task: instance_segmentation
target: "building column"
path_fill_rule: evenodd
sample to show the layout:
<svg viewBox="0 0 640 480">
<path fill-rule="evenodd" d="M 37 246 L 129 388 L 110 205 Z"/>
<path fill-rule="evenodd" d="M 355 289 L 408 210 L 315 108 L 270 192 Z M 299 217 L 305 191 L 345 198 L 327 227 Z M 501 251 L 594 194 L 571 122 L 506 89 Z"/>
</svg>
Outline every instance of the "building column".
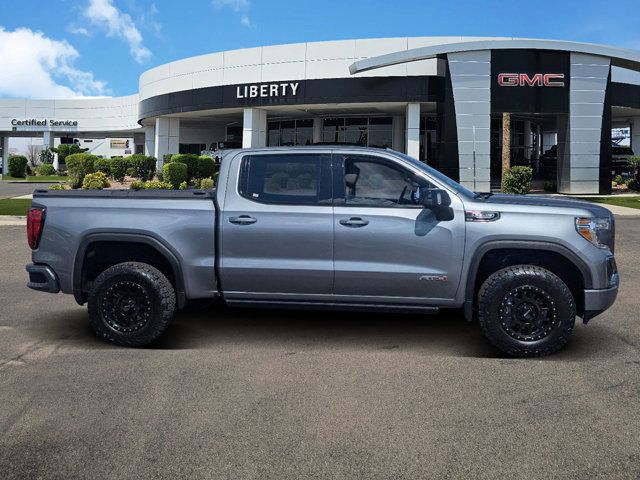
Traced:
<svg viewBox="0 0 640 480">
<path fill-rule="evenodd" d="M 408 103 L 406 109 L 405 147 L 407 155 L 419 160 L 420 160 L 420 103 Z"/>
<path fill-rule="evenodd" d="M 242 148 L 250 148 L 265 147 L 266 145 L 267 114 L 266 110 L 255 108 L 244 109 L 243 118 L 243 127 Z"/>
<path fill-rule="evenodd" d="M 558 136 L 558 189 L 559 193 L 582 194 L 600 194 L 600 147 L 605 100 L 610 68 L 610 58 L 571 52 L 570 56 L 569 113 L 568 124 L 563 131 L 559 127 Z M 564 141 L 564 150 L 560 147 Z"/>
<path fill-rule="evenodd" d="M 313 134 L 312 140 L 313 144 L 316 144 L 322 142 L 322 138 L 323 120 L 322 118 L 317 117 L 313 119 L 313 131 L 312 136 Z M 640 128 L 640 123 L 639 126 Z"/>
<path fill-rule="evenodd" d="M 162 168 L 164 161 L 164 156 L 168 154 L 175 154 L 179 153 L 179 139 L 180 119 L 171 117 L 158 117 L 156 121 L 154 132 L 154 150 L 158 168 Z"/>
<path fill-rule="evenodd" d="M 0 138 L 1 143 L 2 153 L 2 175 L 8 175 L 8 167 L 9 145 L 9 136 Z"/>
<path fill-rule="evenodd" d="M 147 156 L 155 156 L 155 126 L 144 126 L 144 154 Z"/>
<path fill-rule="evenodd" d="M 394 116 L 392 120 L 392 149 L 403 153 L 405 147 L 404 136 L 404 116 Z"/>
</svg>

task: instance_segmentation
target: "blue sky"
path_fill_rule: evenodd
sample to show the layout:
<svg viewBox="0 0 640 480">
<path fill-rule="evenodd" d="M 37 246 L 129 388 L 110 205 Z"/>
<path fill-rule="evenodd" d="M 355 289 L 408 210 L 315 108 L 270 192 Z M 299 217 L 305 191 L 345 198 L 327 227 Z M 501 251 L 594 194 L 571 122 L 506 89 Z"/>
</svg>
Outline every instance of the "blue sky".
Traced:
<svg viewBox="0 0 640 480">
<path fill-rule="evenodd" d="M 563 39 L 607 44 L 640 49 L 640 15 L 639 0 L 605 1 L 601 0 L 517 2 L 494 1 L 372 0 L 365 1 L 331 0 L 314 1 L 254 0 L 58 0 L 5 0 L 0 29 L 0 97 L 58 98 L 85 95 L 124 95 L 136 92 L 139 74 L 154 66 L 181 58 L 222 50 L 272 44 L 354 38 L 447 35 L 507 36 Z"/>
</svg>

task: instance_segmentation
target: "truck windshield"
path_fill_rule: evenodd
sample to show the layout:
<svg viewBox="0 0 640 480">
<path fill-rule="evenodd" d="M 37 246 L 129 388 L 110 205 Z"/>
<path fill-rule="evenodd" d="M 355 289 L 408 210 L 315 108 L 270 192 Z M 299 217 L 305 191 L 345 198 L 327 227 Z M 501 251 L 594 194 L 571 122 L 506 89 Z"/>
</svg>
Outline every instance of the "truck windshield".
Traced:
<svg viewBox="0 0 640 480">
<path fill-rule="evenodd" d="M 403 153 L 392 150 L 389 152 L 411 163 L 418 168 L 422 170 L 454 190 L 459 194 L 471 198 L 477 198 L 478 195 L 435 169 L 418 160 Z"/>
</svg>

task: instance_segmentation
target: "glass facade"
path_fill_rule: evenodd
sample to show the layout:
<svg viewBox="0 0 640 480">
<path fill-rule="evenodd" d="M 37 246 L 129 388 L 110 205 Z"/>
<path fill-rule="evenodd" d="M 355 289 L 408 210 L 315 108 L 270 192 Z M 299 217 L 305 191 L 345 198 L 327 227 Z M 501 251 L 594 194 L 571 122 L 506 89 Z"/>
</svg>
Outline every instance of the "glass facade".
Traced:
<svg viewBox="0 0 640 480">
<path fill-rule="evenodd" d="M 302 120 L 294 120 L 272 121 L 268 122 L 267 129 L 267 146 L 274 146 L 312 145 L 313 141 L 313 119 L 304 119 Z"/>
<path fill-rule="evenodd" d="M 327 118 L 323 120 L 322 143 L 342 143 L 373 147 L 386 148 L 391 148 L 393 132 L 392 123 L 392 117 L 351 117 L 341 118 Z"/>
</svg>

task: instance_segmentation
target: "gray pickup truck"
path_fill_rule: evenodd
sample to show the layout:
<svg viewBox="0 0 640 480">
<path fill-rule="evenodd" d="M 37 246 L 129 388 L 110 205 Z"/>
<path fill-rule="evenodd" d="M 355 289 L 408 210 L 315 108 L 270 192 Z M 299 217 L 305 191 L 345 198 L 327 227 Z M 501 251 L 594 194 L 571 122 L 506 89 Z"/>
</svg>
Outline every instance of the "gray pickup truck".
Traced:
<svg viewBox="0 0 640 480">
<path fill-rule="evenodd" d="M 126 346 L 142 346 L 155 340 L 166 331 L 176 311 L 192 301 L 219 299 L 232 306 L 371 310 L 391 312 L 436 313 L 442 309 L 460 309 L 467 320 L 477 319 L 490 342 L 512 356 L 539 356 L 555 352 L 567 343 L 577 315 L 586 322 L 611 306 L 616 298 L 619 280 L 614 256 L 614 218 L 608 210 L 589 203 L 556 198 L 475 193 L 419 161 L 395 151 L 335 146 L 231 150 L 223 157 L 217 189 L 209 191 L 58 191 L 36 190 L 28 219 L 28 237 L 33 263 L 27 266 L 30 289 L 73 294 L 78 304 L 88 303 L 89 322 L 103 340 Z"/>
</svg>

